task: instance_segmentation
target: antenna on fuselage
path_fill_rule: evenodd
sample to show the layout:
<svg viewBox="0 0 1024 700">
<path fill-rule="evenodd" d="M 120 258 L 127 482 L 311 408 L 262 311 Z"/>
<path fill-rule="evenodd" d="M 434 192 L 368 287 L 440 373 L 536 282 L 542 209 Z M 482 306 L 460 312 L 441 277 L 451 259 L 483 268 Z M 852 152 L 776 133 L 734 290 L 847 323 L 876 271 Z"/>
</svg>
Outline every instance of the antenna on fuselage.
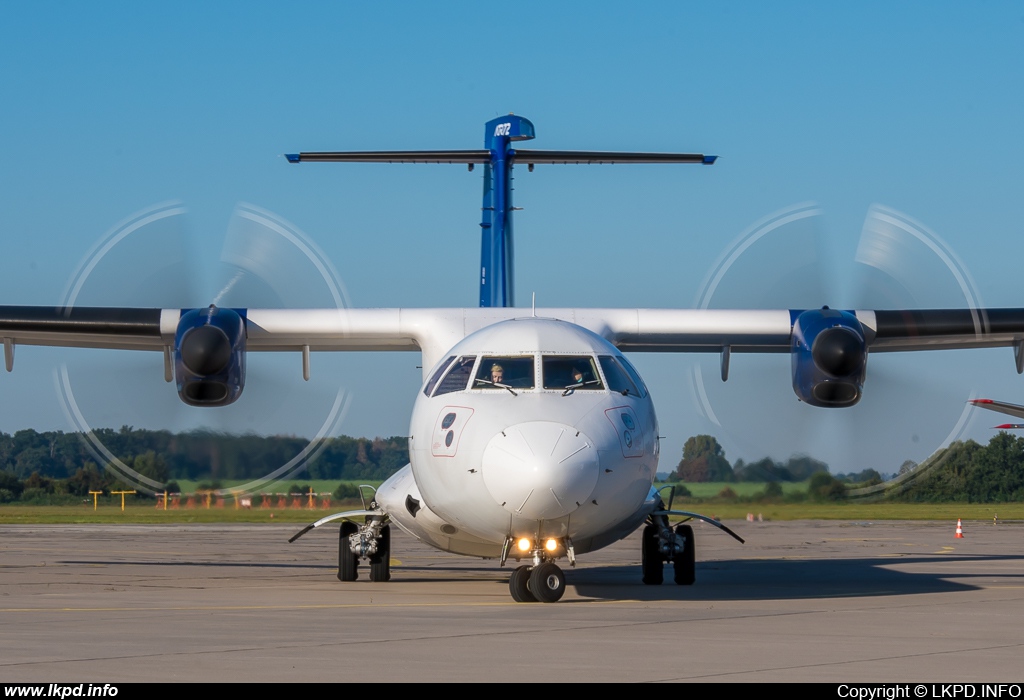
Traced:
<svg viewBox="0 0 1024 700">
<path fill-rule="evenodd" d="M 514 307 L 512 215 L 512 169 L 516 162 L 526 163 L 530 172 L 538 164 L 689 163 L 708 165 L 714 164 L 718 156 L 700 154 L 672 153 L 526 150 L 512 148 L 513 142 L 533 139 L 535 135 L 534 125 L 526 118 L 510 114 L 485 123 L 485 150 L 337 152 L 306 152 L 285 155 L 289 163 L 314 162 L 455 163 L 468 164 L 470 172 L 477 163 L 484 164 L 481 230 L 480 307 Z"/>
</svg>

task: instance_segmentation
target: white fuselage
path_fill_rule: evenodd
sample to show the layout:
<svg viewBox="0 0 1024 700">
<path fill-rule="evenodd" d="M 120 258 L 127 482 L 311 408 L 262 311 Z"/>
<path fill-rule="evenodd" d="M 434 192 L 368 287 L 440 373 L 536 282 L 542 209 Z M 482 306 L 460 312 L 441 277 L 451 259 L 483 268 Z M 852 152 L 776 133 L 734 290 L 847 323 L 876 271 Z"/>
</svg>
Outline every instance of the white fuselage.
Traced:
<svg viewBox="0 0 1024 700">
<path fill-rule="evenodd" d="M 556 538 L 579 553 L 602 547 L 632 532 L 656 505 L 652 489 L 658 462 L 658 427 L 652 401 L 639 376 L 614 346 L 590 331 L 566 321 L 530 317 L 496 323 L 464 338 L 430 371 L 414 405 L 410 431 L 410 465 L 382 485 L 376 498 L 400 527 L 444 550 L 480 556 L 497 556 L 508 538 Z"/>
</svg>

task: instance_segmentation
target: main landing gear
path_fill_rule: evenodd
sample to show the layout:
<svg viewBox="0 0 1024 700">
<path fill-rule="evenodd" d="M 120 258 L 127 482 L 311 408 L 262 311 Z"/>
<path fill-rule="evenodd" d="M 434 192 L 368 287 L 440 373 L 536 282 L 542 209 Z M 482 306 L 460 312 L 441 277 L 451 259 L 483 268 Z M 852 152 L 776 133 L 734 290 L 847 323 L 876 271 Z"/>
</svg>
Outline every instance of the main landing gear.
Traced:
<svg viewBox="0 0 1024 700">
<path fill-rule="evenodd" d="M 370 564 L 370 580 L 374 582 L 385 582 L 390 580 L 390 526 L 385 524 L 384 519 L 379 517 L 368 517 L 362 526 L 347 520 L 342 522 L 339 535 L 338 568 L 337 578 L 342 581 L 355 581 L 358 577 L 359 560 L 366 559 Z"/>
<path fill-rule="evenodd" d="M 664 563 L 670 561 L 673 565 L 675 583 L 681 585 L 692 585 L 695 581 L 695 541 L 692 527 L 688 525 L 679 525 L 673 530 L 666 516 L 657 515 L 643 528 L 642 539 L 642 580 L 645 585 L 659 585 L 663 583 L 664 575 Z"/>
</svg>

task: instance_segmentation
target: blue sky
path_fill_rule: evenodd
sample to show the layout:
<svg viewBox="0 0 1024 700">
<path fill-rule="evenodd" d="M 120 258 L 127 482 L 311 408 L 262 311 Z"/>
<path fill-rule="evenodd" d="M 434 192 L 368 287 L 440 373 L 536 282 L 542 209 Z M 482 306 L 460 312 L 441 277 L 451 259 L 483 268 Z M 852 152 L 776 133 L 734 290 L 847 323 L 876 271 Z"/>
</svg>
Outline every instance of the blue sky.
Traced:
<svg viewBox="0 0 1024 700">
<path fill-rule="evenodd" d="M 1024 3 L 649 3 L 516 3 L 510 8 L 468 3 L 313 3 L 131 4 L 5 3 L 0 10 L 1 225 L 0 304 L 55 304 L 88 248 L 125 217 L 168 199 L 184 202 L 200 260 L 216 256 L 235 205 L 244 201 L 273 212 L 313 238 L 334 263 L 354 306 L 471 306 L 476 300 L 480 174 L 457 166 L 287 165 L 279 154 L 292 151 L 482 147 L 483 122 L 509 111 L 531 118 L 537 129 L 535 148 L 709 152 L 722 156 L 715 167 L 538 166 L 534 173 L 516 170 L 517 293 L 521 306 L 536 292 L 539 305 L 691 307 L 722 250 L 760 218 L 805 201 L 821 206 L 826 255 L 816 265 L 833 290 L 825 303 L 841 307 L 855 275 L 850 264 L 868 208 L 879 203 L 914 218 L 947 243 L 971 273 L 985 305 L 1021 306 L 1024 73 Z M 1013 372 L 1010 349 L 908 357 L 872 356 L 866 393 L 874 402 L 860 413 L 793 418 L 788 359 L 735 357 L 728 389 L 742 392 L 744 406 L 718 434 L 730 459 L 783 458 L 806 449 L 843 471 L 864 465 L 892 471 L 906 458 L 921 459 L 952 426 L 970 392 L 1024 402 L 1024 380 Z M 314 378 L 345 388 L 350 398 L 342 433 L 404 435 L 419 379 L 418 357 L 398 355 L 314 358 Z M 172 389 L 161 382 L 159 360 L 106 355 L 81 371 L 82 388 L 111 425 L 187 427 L 220 419 L 179 409 Z M 72 351 L 20 348 L 13 374 L 0 376 L 0 429 L 70 429 L 54 390 L 53 371 Z M 719 430 L 699 413 L 691 378 L 695 364 L 713 374 L 718 358 L 636 357 L 657 402 L 664 441 L 663 469 L 675 463 L 687 435 Z M 252 368 L 246 399 L 262 376 L 297 406 L 251 427 L 310 435 L 323 417 L 301 393 L 298 358 Z M 776 285 L 805 251 L 786 253 L 781 247 L 755 254 L 753 269 Z M 104 383 L 133 384 L 137 364 L 155 377 L 133 406 L 104 394 Z M 763 305 L 765 281 L 752 274 L 733 279 L 730 296 Z M 971 418 L 964 434 L 987 441 L 995 414 Z M 142 261 L 124 276 L 146 278 Z"/>
</svg>

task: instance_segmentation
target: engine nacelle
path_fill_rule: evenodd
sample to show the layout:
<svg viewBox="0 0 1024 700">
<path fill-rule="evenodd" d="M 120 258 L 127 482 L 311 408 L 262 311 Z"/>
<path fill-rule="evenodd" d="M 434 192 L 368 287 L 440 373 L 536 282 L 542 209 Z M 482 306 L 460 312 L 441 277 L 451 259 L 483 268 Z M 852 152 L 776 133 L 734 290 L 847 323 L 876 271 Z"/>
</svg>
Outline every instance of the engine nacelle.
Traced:
<svg viewBox="0 0 1024 700">
<path fill-rule="evenodd" d="M 860 400 L 866 375 L 867 345 L 863 327 L 852 312 L 834 310 L 826 308 L 794 313 L 791 350 L 794 392 L 803 401 L 816 407 L 838 407 L 853 406 Z"/>
<path fill-rule="evenodd" d="M 246 324 L 243 310 L 225 309 L 212 305 L 208 308 L 187 310 L 181 316 L 176 329 L 174 367 L 177 390 L 182 401 L 192 406 L 224 406 L 235 402 L 241 395 L 244 385 L 246 353 Z"/>
</svg>

